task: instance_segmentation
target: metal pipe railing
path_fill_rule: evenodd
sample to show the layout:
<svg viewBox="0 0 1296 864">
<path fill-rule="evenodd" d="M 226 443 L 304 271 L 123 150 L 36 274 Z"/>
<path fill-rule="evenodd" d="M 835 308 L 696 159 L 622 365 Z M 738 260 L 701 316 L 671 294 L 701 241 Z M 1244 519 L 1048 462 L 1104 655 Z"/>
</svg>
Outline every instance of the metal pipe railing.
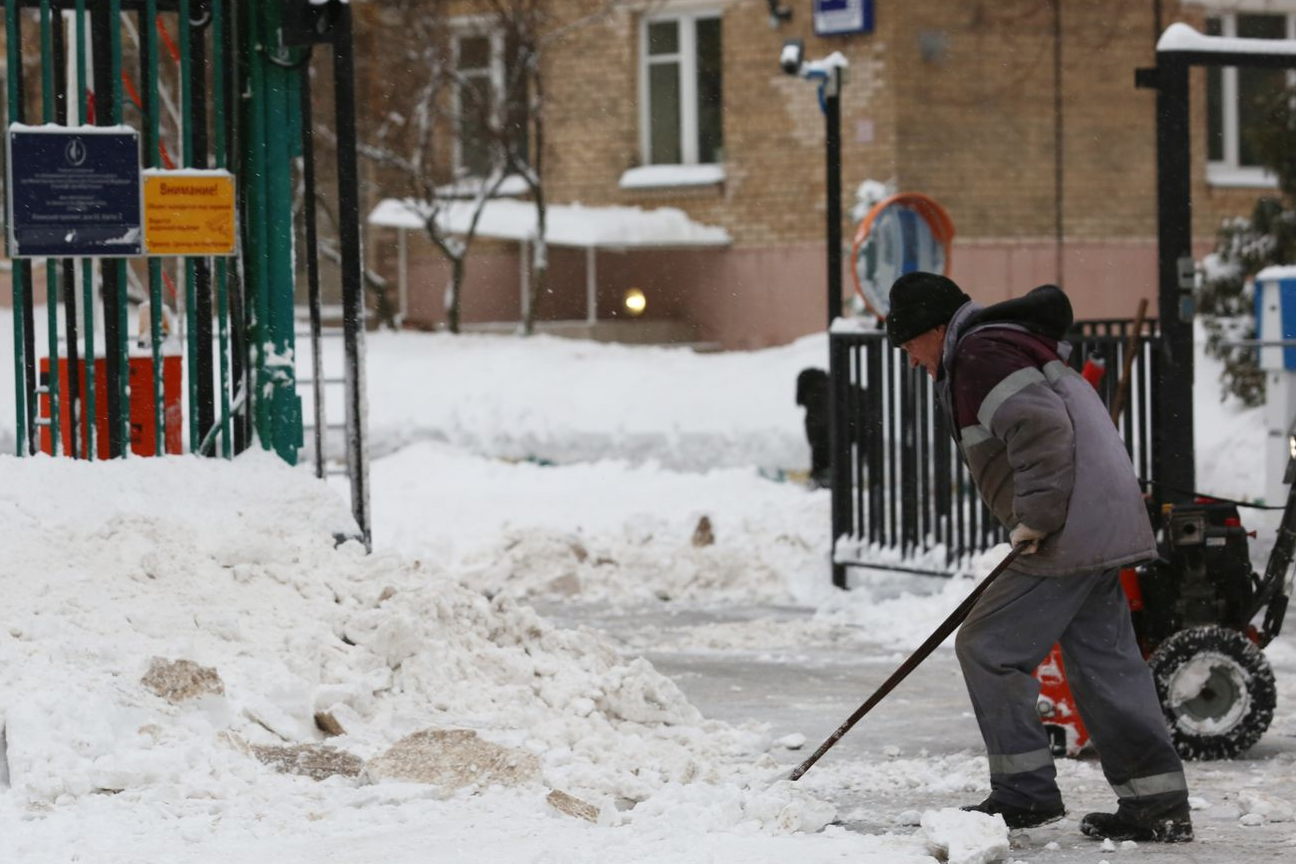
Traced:
<svg viewBox="0 0 1296 864">
<path fill-rule="evenodd" d="M 28 313 L 25 302 L 24 272 L 21 266 L 15 265 L 12 272 L 15 394 L 16 420 L 16 451 L 19 456 L 27 452 L 30 427 L 28 412 L 35 414 L 35 406 L 31 404 L 25 373 L 26 365 L 26 321 Z M 22 121 L 22 71 L 20 50 L 14 50 L 12 46 L 20 46 L 21 40 L 19 19 L 21 11 L 15 3 L 7 3 L 5 11 L 6 38 L 9 49 L 6 53 L 7 67 L 7 100 L 6 105 L 7 125 Z"/>
<path fill-rule="evenodd" d="M 222 456 L 228 460 L 233 454 L 230 396 L 231 391 L 229 273 L 226 259 L 222 257 L 216 260 L 216 277 L 220 387 L 220 429 Z M 213 105 L 215 167 L 219 169 L 227 168 L 226 104 L 227 46 L 224 0 L 212 0 L 211 10 Z"/>
<path fill-rule="evenodd" d="M 94 263 L 92 259 L 83 259 L 78 262 L 81 272 L 84 318 L 84 365 L 85 397 L 82 414 L 85 419 L 83 438 L 85 459 L 94 460 L 97 455 L 96 339 L 94 305 Z M 77 0 L 75 14 L 75 32 L 76 98 L 68 101 L 77 108 L 75 119 L 78 124 L 86 124 L 88 120 L 88 75 L 87 60 L 88 32 L 85 0 Z"/>
</svg>

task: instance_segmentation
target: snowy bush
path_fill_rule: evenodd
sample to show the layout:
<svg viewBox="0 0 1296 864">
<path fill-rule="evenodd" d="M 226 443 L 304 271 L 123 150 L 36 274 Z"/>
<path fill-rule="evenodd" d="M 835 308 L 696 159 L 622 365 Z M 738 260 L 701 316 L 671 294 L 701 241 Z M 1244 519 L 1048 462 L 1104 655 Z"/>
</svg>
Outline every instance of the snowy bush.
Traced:
<svg viewBox="0 0 1296 864">
<path fill-rule="evenodd" d="M 1249 218 L 1238 217 L 1225 220 L 1217 231 L 1216 250 L 1203 261 L 1197 305 L 1208 332 L 1207 350 L 1223 362 L 1221 400 L 1232 394 L 1249 407 L 1265 402 L 1264 380 L 1255 350 L 1231 347 L 1227 342 L 1256 337 L 1252 277 L 1267 266 L 1296 263 L 1296 212 L 1291 208 L 1296 199 L 1296 88 L 1277 94 L 1260 106 L 1269 122 L 1258 127 L 1252 141 L 1263 164 L 1277 176 L 1281 198 L 1261 197 Z"/>
</svg>

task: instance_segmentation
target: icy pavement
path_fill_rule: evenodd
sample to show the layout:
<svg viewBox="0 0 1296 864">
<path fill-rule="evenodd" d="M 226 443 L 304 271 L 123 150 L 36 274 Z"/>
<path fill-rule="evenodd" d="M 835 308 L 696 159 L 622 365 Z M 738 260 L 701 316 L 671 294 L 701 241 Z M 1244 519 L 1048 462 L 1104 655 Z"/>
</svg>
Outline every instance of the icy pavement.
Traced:
<svg viewBox="0 0 1296 864">
<path fill-rule="evenodd" d="M 766 635 L 813 621 L 814 610 L 778 607 L 609 608 L 605 606 L 542 604 L 545 613 L 563 624 L 597 626 L 624 646 L 646 651 L 655 668 L 671 677 L 703 715 L 732 723 L 767 722 L 773 739 L 806 739 L 800 750 L 777 748 L 771 752 L 786 766 L 800 763 L 893 672 L 907 654 L 855 638 L 852 642 L 750 645 L 732 635 L 744 629 Z M 1256 747 L 1234 762 L 1187 762 L 1197 840 L 1189 846 L 1119 845 L 1109 848 L 1078 833 L 1078 820 L 1085 812 L 1110 809 L 1115 802 L 1092 751 L 1057 763 L 1069 817 L 1046 827 L 1012 834 L 1009 859 L 1032 862 L 1193 862 L 1214 864 L 1296 861 L 1296 826 L 1289 808 L 1296 799 L 1296 636 L 1282 636 L 1267 652 L 1279 684 L 1279 701 L 1271 729 Z M 798 781 L 817 797 L 836 803 L 844 829 L 863 834 L 914 830 L 923 812 L 980 801 L 989 790 L 986 761 L 954 654 L 947 648 L 939 650 Z M 728 647 L 721 650 L 692 647 L 706 643 L 697 633 L 729 632 Z M 659 638 L 664 651 L 647 644 L 649 636 Z"/>
</svg>

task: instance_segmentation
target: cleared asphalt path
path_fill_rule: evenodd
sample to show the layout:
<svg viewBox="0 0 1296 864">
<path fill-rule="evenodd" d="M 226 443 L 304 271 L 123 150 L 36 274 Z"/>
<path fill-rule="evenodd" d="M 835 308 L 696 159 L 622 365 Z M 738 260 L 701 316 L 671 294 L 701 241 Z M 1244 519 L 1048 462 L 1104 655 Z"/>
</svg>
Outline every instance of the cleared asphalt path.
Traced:
<svg viewBox="0 0 1296 864">
<path fill-rule="evenodd" d="M 540 604 L 541 611 L 560 624 L 600 628 L 629 653 L 644 653 L 662 673 L 670 676 L 704 715 L 733 723 L 766 723 L 774 740 L 798 733 L 807 739 L 801 750 L 774 749 L 775 757 L 791 766 L 803 760 L 895 670 L 906 654 L 871 644 L 863 633 L 833 644 L 776 645 L 704 650 L 675 648 L 700 641 L 688 636 L 718 625 L 748 626 L 757 634 L 770 620 L 793 625 L 811 620 L 812 611 L 780 607 L 700 608 L 671 604 L 631 608 Z M 942 647 L 863 720 L 800 781 L 837 806 L 840 820 L 850 829 L 868 833 L 911 833 L 914 811 L 978 802 L 989 792 L 982 749 L 953 650 Z M 1288 634 L 1270 652 L 1280 692 L 1274 722 L 1264 739 L 1241 759 L 1229 762 L 1187 763 L 1198 842 L 1180 846 L 1145 844 L 1107 849 L 1078 833 L 1078 819 L 1087 811 L 1114 807 L 1114 797 L 1104 781 L 1093 752 L 1059 763 L 1060 783 L 1069 811 L 1068 819 L 1013 836 L 1012 860 L 1030 862 L 1120 862 L 1239 864 L 1296 862 L 1296 821 L 1271 822 L 1251 827 L 1241 823 L 1238 795 L 1244 789 L 1296 806 L 1296 640 Z"/>
</svg>

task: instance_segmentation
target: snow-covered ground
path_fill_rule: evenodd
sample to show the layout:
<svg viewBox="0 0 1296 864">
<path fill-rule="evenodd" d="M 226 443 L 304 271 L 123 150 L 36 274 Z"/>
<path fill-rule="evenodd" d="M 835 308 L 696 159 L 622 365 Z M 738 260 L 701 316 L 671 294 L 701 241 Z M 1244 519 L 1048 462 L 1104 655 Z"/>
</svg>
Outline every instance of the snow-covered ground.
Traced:
<svg viewBox="0 0 1296 864">
<path fill-rule="evenodd" d="M 795 375 L 802 367 L 827 365 L 826 339 L 810 338 L 767 351 L 700 354 L 680 349 L 597 344 L 541 335 L 528 340 L 488 336 L 448 337 L 384 332 L 369 335 L 370 433 L 375 454 L 387 453 L 415 440 L 437 440 L 485 456 L 570 463 L 610 459 L 695 471 L 724 467 L 808 467 L 800 410 L 793 401 Z"/>
<path fill-rule="evenodd" d="M 1049 841 L 1007 849 L 1002 828 L 941 810 L 985 796 L 985 771 L 950 652 L 942 650 L 877 719 L 886 747 L 847 742 L 796 786 L 777 777 L 811 747 L 965 596 L 972 583 L 869 573 L 849 595 L 831 589 L 827 559 L 829 496 L 785 479 L 808 462 L 793 384 L 799 369 L 827 361 L 823 336 L 769 351 L 715 355 L 557 340 L 377 333 L 369 336 L 374 556 L 333 540 L 349 519 L 338 492 L 257 453 L 230 464 L 178 458 L 97 465 L 0 457 L 1 586 L 0 709 L 7 759 L 0 763 L 0 862 L 430 861 L 933 862 L 935 838 L 946 837 L 950 861 L 1029 860 L 1112 860 L 1131 851 Z M 1290 854 L 1294 836 L 1280 806 L 1296 797 L 1294 685 L 1281 674 L 1296 667 L 1296 643 L 1286 636 L 1270 649 L 1281 675 L 1278 718 L 1259 760 L 1193 768 L 1194 783 L 1257 790 L 1244 810 L 1271 814 L 1252 835 Z M 1218 404 L 1209 367 L 1198 380 L 1199 486 L 1222 495 L 1251 497 L 1260 486 L 1258 414 Z M 145 685 L 155 658 L 198 663 L 200 695 L 171 702 Z M 1104 791 L 1092 760 L 1063 767 L 1068 789 Z M 566 814 L 547 800 L 555 789 L 583 801 L 593 822 Z M 343 772 L 324 781 L 274 770 L 286 760 Z M 781 682 L 794 697 L 754 705 L 751 694 Z M 1212 802 L 1224 827 L 1239 824 L 1232 800 Z M 1226 850 L 1201 843 L 1197 860 L 1228 861 Z M 0 381 L 0 421 L 11 415 L 10 382 Z M 287 755 L 282 748 L 305 744 L 334 749 Z"/>
</svg>

